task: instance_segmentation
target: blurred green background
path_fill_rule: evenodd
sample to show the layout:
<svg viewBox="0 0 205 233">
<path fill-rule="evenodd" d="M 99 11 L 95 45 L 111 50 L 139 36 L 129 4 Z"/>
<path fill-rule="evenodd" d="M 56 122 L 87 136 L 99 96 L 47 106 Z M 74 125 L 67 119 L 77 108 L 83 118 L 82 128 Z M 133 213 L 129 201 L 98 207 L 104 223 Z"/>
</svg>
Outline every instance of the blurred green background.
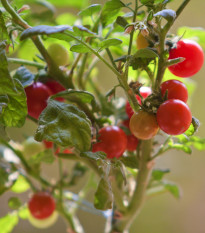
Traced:
<svg viewBox="0 0 205 233">
<path fill-rule="evenodd" d="M 205 233 L 205 157 L 204 152 L 199 152 L 194 150 L 192 155 L 190 156 L 177 151 L 171 151 L 156 161 L 156 168 L 171 168 L 171 173 L 166 178 L 180 184 L 183 195 L 180 200 L 176 200 L 169 193 L 154 197 L 147 201 L 139 217 L 136 219 L 131 228 L 130 233 Z M 199 27 L 205 27 L 204 13 L 205 5 L 205 0 L 192 0 L 174 25 L 172 32 L 176 32 L 177 28 L 182 26 Z M 198 135 L 205 137 L 205 109 L 204 105 L 205 73 L 205 66 L 201 71 L 191 79 L 196 81 L 197 85 L 197 89 L 193 96 L 191 108 L 193 115 L 201 121 L 201 126 L 199 130 Z M 87 233 L 102 233 L 104 226 L 104 219 L 99 216 L 95 216 L 89 213 L 79 211 L 79 216 L 82 223 L 85 227 Z M 39 230 L 32 227 L 27 221 L 23 221 L 15 228 L 14 233 L 36 233 L 40 232 L 49 233 L 66 233 L 65 223 L 60 218 L 58 222 L 54 227 L 44 230 Z M 115 76 L 106 69 L 104 65 L 99 64 L 99 80 L 105 92 L 115 84 Z M 10 194 L 5 194 L 0 199 L 0 216 L 3 216 L 7 211 L 7 200 Z M 34 132 L 35 126 L 28 122 L 21 132 L 28 134 Z M 45 167 L 45 174 L 49 177 L 55 176 L 53 167 Z M 176 0 L 168 6 L 175 10 L 180 4 L 182 0 Z M 14 138 L 19 136 L 17 128 L 9 132 Z M 94 0 L 91 3 L 102 3 L 106 1 Z M 26 201 L 28 198 L 28 192 L 24 196 Z M 63 9 L 64 13 L 68 9 Z M 57 10 L 62 12 L 62 9 Z M 75 14 L 78 11 L 74 10 Z M 128 3 L 129 1 L 123 1 Z"/>
</svg>

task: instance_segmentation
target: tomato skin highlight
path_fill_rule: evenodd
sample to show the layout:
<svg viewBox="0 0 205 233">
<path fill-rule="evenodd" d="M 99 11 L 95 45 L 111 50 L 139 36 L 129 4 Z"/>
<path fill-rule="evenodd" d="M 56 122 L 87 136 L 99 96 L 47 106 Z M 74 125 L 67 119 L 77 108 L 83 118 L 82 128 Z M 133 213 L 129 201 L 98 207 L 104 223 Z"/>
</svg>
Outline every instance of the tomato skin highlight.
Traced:
<svg viewBox="0 0 205 233">
<path fill-rule="evenodd" d="M 185 84 L 180 81 L 176 80 L 170 80 L 163 82 L 160 87 L 162 96 L 164 96 L 166 92 L 167 89 L 168 93 L 168 99 L 177 99 L 181 100 L 186 103 L 188 99 L 188 91 L 185 85 Z"/>
<path fill-rule="evenodd" d="M 183 62 L 173 65 L 169 67 L 170 72 L 179 77 L 181 77 L 185 78 L 190 77 L 197 73 L 201 68 L 204 62 L 204 54 L 202 49 L 199 44 L 194 41 L 186 39 L 177 42 L 177 47 L 175 48 L 170 50 L 169 55 L 169 59 L 175 59 L 179 57 L 184 57 L 185 59 Z"/>
<path fill-rule="evenodd" d="M 37 219 L 45 219 L 52 215 L 55 210 L 56 206 L 55 202 L 53 198 L 49 193 L 45 192 L 38 192 L 34 194 L 33 195 L 29 201 L 28 204 L 28 208 L 32 216 Z"/>
<path fill-rule="evenodd" d="M 144 111 L 140 111 L 135 113 L 134 113 L 130 120 L 130 130 L 135 137 L 142 140 L 148 140 L 154 137 L 157 133 L 159 129 L 159 127 L 157 123 L 156 116 L 150 113 Z"/>
<path fill-rule="evenodd" d="M 107 154 L 107 158 L 111 159 L 115 157 L 118 158 L 123 155 L 124 151 L 126 150 L 127 144 L 127 137 L 123 130 L 117 126 L 106 126 L 108 127 L 101 128 L 99 131 L 99 135 L 98 140 L 100 141 L 93 145 L 92 151 L 95 152 L 102 151 L 106 153 Z"/>
<path fill-rule="evenodd" d="M 54 95 L 62 91 L 65 91 L 66 90 L 59 82 L 55 81 L 46 81 L 48 82 L 44 83 L 50 90 L 52 93 L 52 95 Z M 57 97 L 56 100 L 63 102 L 64 100 L 65 99 L 61 97 Z"/>
<path fill-rule="evenodd" d="M 141 87 L 140 89 L 140 93 L 143 98 L 145 99 L 150 95 L 151 95 L 152 92 L 150 87 Z M 131 118 L 134 113 L 134 112 L 130 105 L 128 101 L 127 100 L 125 107 L 126 112 L 129 118 Z M 141 104 L 141 98 L 137 95 L 136 94 L 136 98 L 139 104 Z"/>
<path fill-rule="evenodd" d="M 189 127 L 192 121 L 192 116 L 191 112 L 189 108 L 183 101 L 179 100 L 170 99 L 161 104 L 157 112 L 157 121 L 161 130 L 170 135 L 179 135 L 185 132 Z"/>
<path fill-rule="evenodd" d="M 138 145 L 139 141 L 134 135 L 127 135 L 127 148 L 126 149 L 131 152 L 135 151 Z"/>
<path fill-rule="evenodd" d="M 52 94 L 49 88 L 44 85 L 43 83 L 37 82 L 25 88 L 25 90 L 27 98 L 28 114 L 33 117 L 33 118 L 38 119 L 41 113 L 47 105 L 47 101 L 48 99 Z"/>
</svg>

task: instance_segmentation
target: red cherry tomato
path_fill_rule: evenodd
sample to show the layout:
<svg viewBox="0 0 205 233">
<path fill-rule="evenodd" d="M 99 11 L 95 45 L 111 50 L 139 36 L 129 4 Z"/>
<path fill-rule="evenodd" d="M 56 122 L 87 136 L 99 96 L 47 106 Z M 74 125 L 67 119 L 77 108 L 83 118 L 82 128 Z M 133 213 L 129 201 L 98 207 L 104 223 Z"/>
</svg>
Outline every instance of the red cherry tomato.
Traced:
<svg viewBox="0 0 205 233">
<path fill-rule="evenodd" d="M 157 121 L 161 130 L 170 135 L 179 135 L 185 132 L 189 127 L 192 121 L 192 116 L 191 112 L 189 108 L 183 101 L 171 99 L 166 101 L 162 104 L 160 106 L 157 112 Z"/>
<path fill-rule="evenodd" d="M 147 112 L 141 111 L 134 113 L 130 120 L 130 130 L 135 137 L 142 140 L 147 140 L 153 138 L 157 133 L 159 128 L 157 123 L 156 116 Z"/>
<path fill-rule="evenodd" d="M 134 135 L 127 135 L 127 148 L 126 149 L 131 152 L 136 150 L 136 149 L 138 145 L 139 141 Z"/>
<path fill-rule="evenodd" d="M 48 141 L 44 140 L 43 141 L 43 142 L 45 146 L 47 149 L 51 149 L 53 146 L 53 142 Z"/>
<path fill-rule="evenodd" d="M 56 207 L 55 202 L 53 198 L 49 193 L 45 192 L 36 192 L 31 198 L 28 203 L 28 208 L 30 212 L 33 217 L 39 219 L 43 219 L 47 218 L 52 215 L 55 210 Z"/>
<path fill-rule="evenodd" d="M 59 82 L 55 81 L 48 81 L 45 83 L 44 84 L 51 90 L 52 94 L 52 95 L 57 94 L 59 92 L 66 90 Z M 57 98 L 55 99 L 62 102 L 65 100 L 61 97 L 59 97 Z"/>
<path fill-rule="evenodd" d="M 92 150 L 93 152 L 102 151 L 106 153 L 107 154 L 107 158 L 111 158 L 110 159 L 115 157 L 118 158 L 123 155 L 124 151 L 126 150 L 127 142 L 127 137 L 123 130 L 121 129 L 117 126 L 108 126 L 99 130 L 99 136 L 98 138 L 99 140 L 100 141 L 93 145 L 93 149 Z"/>
<path fill-rule="evenodd" d="M 140 89 L 140 93 L 143 98 L 146 99 L 152 92 L 150 87 L 141 87 Z M 126 103 L 125 109 L 126 107 L 126 112 L 129 118 L 131 118 L 134 112 L 131 107 L 128 101 Z M 136 97 L 138 101 L 139 104 L 141 104 L 141 99 L 137 94 Z"/>
<path fill-rule="evenodd" d="M 28 114 L 34 118 L 38 120 L 39 116 L 44 109 L 47 105 L 47 101 L 48 99 L 52 94 L 49 88 L 47 87 L 43 84 L 39 82 L 35 82 L 37 83 L 34 83 L 30 86 L 26 87 L 25 90 L 27 98 Z"/>
<path fill-rule="evenodd" d="M 186 39 L 177 42 L 176 48 L 170 50 L 169 57 L 169 59 L 175 59 L 179 57 L 181 57 L 185 58 L 185 61 L 169 67 L 170 72 L 177 76 L 187 78 L 185 77 L 190 77 L 197 73 L 201 68 L 203 64 L 204 60 L 204 54 L 202 49 L 199 44 L 194 41 Z"/>
<path fill-rule="evenodd" d="M 188 91 L 184 83 L 181 82 L 177 80 L 169 80 L 162 83 L 160 89 L 161 87 L 161 92 L 162 96 L 164 96 L 166 92 L 167 90 L 168 92 L 168 99 L 177 99 L 181 100 L 186 103 L 188 99 Z"/>
</svg>

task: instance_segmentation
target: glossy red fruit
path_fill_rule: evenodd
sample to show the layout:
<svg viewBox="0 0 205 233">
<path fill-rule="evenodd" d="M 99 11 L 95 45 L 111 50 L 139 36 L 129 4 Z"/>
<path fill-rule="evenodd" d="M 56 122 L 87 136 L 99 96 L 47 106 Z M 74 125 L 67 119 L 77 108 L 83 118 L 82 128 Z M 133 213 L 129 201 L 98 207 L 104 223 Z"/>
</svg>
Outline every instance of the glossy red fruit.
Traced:
<svg viewBox="0 0 205 233">
<path fill-rule="evenodd" d="M 140 93 L 143 98 L 146 99 L 152 92 L 150 87 L 141 87 L 140 89 Z M 129 118 L 131 118 L 134 112 L 131 107 L 128 101 L 126 103 L 126 107 L 125 105 L 126 112 Z M 136 97 L 138 101 L 139 104 L 141 104 L 141 99 L 137 94 Z"/>
<path fill-rule="evenodd" d="M 189 127 L 192 121 L 192 116 L 191 112 L 189 108 L 183 101 L 171 99 L 166 101 L 162 104 L 160 106 L 157 112 L 157 121 L 161 130 L 170 135 L 179 135 L 185 132 Z"/>
<path fill-rule="evenodd" d="M 157 133 L 159 129 L 159 127 L 157 123 L 156 116 L 150 113 L 144 111 L 141 111 L 134 113 L 130 120 L 130 130 L 133 135 L 139 139 L 143 140 L 147 140 L 153 138 Z"/>
<path fill-rule="evenodd" d="M 51 216 L 55 210 L 56 206 L 55 202 L 53 198 L 49 193 L 45 192 L 38 192 L 34 194 L 33 195 L 29 201 L 28 204 L 28 208 L 30 212 L 33 217 L 39 219 L 43 219 L 47 218 Z"/>
<path fill-rule="evenodd" d="M 139 141 L 134 135 L 127 135 L 127 148 L 126 149 L 131 152 L 135 151 L 138 145 Z"/>
<path fill-rule="evenodd" d="M 44 84 L 51 90 L 52 94 L 52 95 L 56 94 L 62 91 L 65 91 L 66 90 L 59 82 L 55 81 L 48 81 Z M 55 99 L 62 102 L 65 100 L 61 97 L 59 97 L 57 98 Z"/>
<path fill-rule="evenodd" d="M 93 145 L 93 149 L 92 150 L 93 152 L 102 151 L 106 153 L 107 154 L 107 158 L 111 158 L 110 159 L 115 157 L 118 158 L 123 155 L 124 151 L 126 150 L 127 144 L 127 137 L 123 130 L 121 129 L 117 126 L 108 126 L 99 130 L 99 135 L 98 140 L 100 141 Z"/>
<path fill-rule="evenodd" d="M 27 98 L 28 114 L 34 118 L 38 120 L 39 116 L 44 109 L 47 105 L 47 101 L 48 99 L 52 94 L 49 88 L 42 83 L 38 82 L 37 82 L 25 88 L 25 90 Z"/>
<path fill-rule="evenodd" d="M 184 83 L 181 82 L 177 80 L 170 80 L 163 82 L 160 87 L 161 89 L 161 93 L 163 97 L 165 94 L 167 90 L 168 92 L 168 99 L 177 99 L 181 100 L 186 103 L 188 99 L 188 91 Z"/>
<path fill-rule="evenodd" d="M 185 77 L 190 77 L 197 73 L 201 68 L 203 64 L 204 60 L 204 54 L 202 49 L 199 44 L 194 41 L 186 39 L 177 42 L 176 48 L 170 50 L 169 57 L 169 59 L 174 59 L 180 57 L 186 58 L 185 59 L 185 61 L 169 67 L 170 72 L 177 76 L 187 78 Z"/>
<path fill-rule="evenodd" d="M 53 142 L 48 141 L 44 140 L 43 141 L 43 142 L 46 148 L 49 149 L 53 148 Z"/>
</svg>

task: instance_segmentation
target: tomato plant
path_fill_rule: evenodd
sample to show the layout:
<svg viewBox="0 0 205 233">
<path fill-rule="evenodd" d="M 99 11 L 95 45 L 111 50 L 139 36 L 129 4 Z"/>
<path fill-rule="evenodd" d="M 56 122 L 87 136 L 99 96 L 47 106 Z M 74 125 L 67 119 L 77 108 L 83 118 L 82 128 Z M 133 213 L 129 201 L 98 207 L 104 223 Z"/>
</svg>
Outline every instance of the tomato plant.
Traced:
<svg viewBox="0 0 205 233">
<path fill-rule="evenodd" d="M 77 1 L 16 1 L 0 0 L 0 114 L 0 195 L 5 195 L 9 190 L 8 214 L 0 219 L 0 232 L 10 233 L 21 219 L 28 220 L 34 227 L 42 229 L 50 226 L 56 222 L 58 215 L 67 223 L 58 231 L 80 233 L 88 231 L 86 224 L 82 225 L 77 213 L 79 209 L 82 215 L 88 212 L 95 222 L 95 215 L 106 219 L 106 229 L 97 229 L 100 233 L 129 232 L 132 224 L 140 212 L 146 199 L 168 192 L 177 198 L 181 197 L 178 185 L 165 179 L 168 169 L 154 169 L 157 159 L 167 151 L 176 150 L 190 154 L 193 149 L 205 150 L 205 139 L 198 136 L 197 131 L 200 124 L 186 104 L 188 97 L 194 90 L 194 83 L 188 79 L 183 82 L 175 80 L 163 81 L 171 78 L 167 70 L 180 77 L 189 77 L 195 74 L 201 69 L 204 58 L 203 51 L 205 34 L 203 28 L 180 28 L 177 34 L 173 34 L 172 27 L 190 0 L 185 0 L 174 10 L 170 9 L 170 0 L 136 0 L 128 3 L 124 0 L 109 0 L 96 4 L 89 5 L 87 0 Z M 200 46 L 189 38 L 197 38 Z M 24 197 L 31 195 L 29 201 Z M 156 212 L 160 214 L 160 207 Z"/>
<path fill-rule="evenodd" d="M 186 39 L 177 42 L 176 47 L 176 48 L 171 49 L 169 55 L 169 59 L 173 59 L 181 57 L 185 58 L 185 60 L 184 61 L 174 65 L 170 66 L 169 69 L 173 74 L 177 76 L 187 78 L 185 77 L 190 77 L 197 73 L 201 68 L 204 62 L 204 54 L 202 49 L 199 44 L 194 41 Z"/>
<path fill-rule="evenodd" d="M 192 115 L 190 110 L 188 106 L 183 102 L 180 100 L 172 99 L 164 102 L 159 108 L 157 112 L 157 121 L 161 130 L 162 130 L 168 134 L 173 135 L 178 135 L 184 133 L 189 127 L 192 121 Z"/>
</svg>

